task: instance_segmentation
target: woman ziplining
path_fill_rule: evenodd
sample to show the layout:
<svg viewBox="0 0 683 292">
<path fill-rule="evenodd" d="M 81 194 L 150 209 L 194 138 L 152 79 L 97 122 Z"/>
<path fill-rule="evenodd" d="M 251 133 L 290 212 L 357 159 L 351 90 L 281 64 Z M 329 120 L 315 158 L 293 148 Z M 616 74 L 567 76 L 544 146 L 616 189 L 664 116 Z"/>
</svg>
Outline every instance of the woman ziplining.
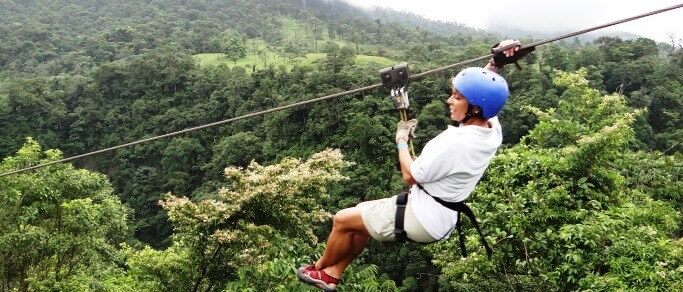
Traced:
<svg viewBox="0 0 683 292">
<path fill-rule="evenodd" d="M 297 276 L 303 282 L 328 291 L 335 291 L 344 270 L 364 249 L 370 238 L 380 241 L 402 241 L 403 237 L 415 242 L 430 243 L 448 238 L 458 223 L 459 214 L 451 206 L 467 199 L 488 166 L 502 142 L 502 130 L 497 115 L 506 102 L 509 92 L 507 83 L 497 70 L 506 64 L 515 63 L 519 58 L 534 49 L 518 52 L 521 47 L 517 40 L 506 40 L 493 47 L 495 55 L 484 68 L 470 67 L 459 72 L 451 81 L 451 94 L 447 101 L 450 111 L 450 119 L 458 123 L 457 127 L 451 126 L 427 143 L 418 158 L 411 157 L 408 144 L 417 124 L 417 120 L 402 121 L 397 124 L 396 139 L 399 163 L 404 182 L 409 189 L 406 196 L 395 195 L 389 198 L 363 202 L 354 207 L 341 210 L 334 215 L 332 228 L 323 256 L 313 264 L 298 269 Z M 401 204 L 404 197 L 408 199 Z"/>
</svg>

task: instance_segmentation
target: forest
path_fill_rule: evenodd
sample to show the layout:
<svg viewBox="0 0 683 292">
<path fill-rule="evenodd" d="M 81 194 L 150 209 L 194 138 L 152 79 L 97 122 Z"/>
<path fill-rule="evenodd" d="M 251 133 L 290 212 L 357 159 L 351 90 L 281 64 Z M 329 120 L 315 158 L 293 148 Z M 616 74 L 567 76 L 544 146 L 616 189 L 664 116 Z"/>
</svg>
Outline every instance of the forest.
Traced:
<svg viewBox="0 0 683 292">
<path fill-rule="evenodd" d="M 120 149 L 0 178 L 0 290 L 7 291 L 306 291 L 310 288 L 296 279 L 296 269 L 321 256 L 334 212 L 367 200 L 389 197 L 401 191 L 403 182 L 397 168 L 394 134 L 399 117 L 385 89 L 380 88 Z M 494 251 L 488 258 L 471 223 L 464 220 L 468 258 L 461 258 L 457 236 L 429 245 L 372 242 L 343 275 L 339 291 L 683 291 L 683 74 L 683 43 L 678 35 L 665 44 L 643 37 L 604 36 L 589 42 L 575 37 L 539 47 L 521 61 L 522 71 L 510 66 L 502 71 L 510 86 L 510 100 L 499 116 L 504 129 L 504 143 L 468 201 Z M 186 1 L 0 0 L 0 174 L 7 172 L 381 82 L 377 71 L 392 64 L 409 63 L 412 74 L 486 55 L 493 44 L 510 37 L 453 23 L 435 22 L 410 13 L 387 10 L 362 11 L 339 0 L 190 0 Z M 410 84 L 411 116 L 420 120 L 414 141 L 417 152 L 451 123 L 445 103 L 455 69 L 417 79 Z M 535 40 L 520 37 L 522 44 Z"/>
</svg>

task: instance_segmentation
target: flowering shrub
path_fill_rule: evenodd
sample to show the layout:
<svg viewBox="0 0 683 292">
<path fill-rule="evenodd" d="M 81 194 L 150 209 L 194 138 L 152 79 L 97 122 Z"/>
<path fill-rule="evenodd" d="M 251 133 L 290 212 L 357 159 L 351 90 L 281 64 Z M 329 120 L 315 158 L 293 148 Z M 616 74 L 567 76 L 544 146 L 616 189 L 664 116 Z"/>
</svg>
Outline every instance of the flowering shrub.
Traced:
<svg viewBox="0 0 683 292">
<path fill-rule="evenodd" d="M 248 278 L 247 273 L 262 275 L 261 282 L 251 282 L 249 287 L 267 287 L 269 283 L 298 285 L 293 268 L 304 261 L 306 257 L 294 251 L 294 246 L 303 251 L 313 252 L 311 245 L 318 242 L 312 231 L 319 223 L 332 216 L 322 208 L 321 201 L 328 196 L 325 188 L 329 183 L 346 179 L 340 171 L 351 164 L 344 161 L 340 151 L 328 149 L 313 155 L 305 161 L 288 157 L 275 165 L 263 166 L 253 162 L 246 168 L 229 167 L 224 170 L 231 187 L 220 189 L 215 199 L 208 199 L 195 202 L 186 197 L 176 197 L 170 194 L 158 203 L 168 212 L 169 218 L 175 225 L 174 244 L 164 252 L 147 249 L 140 252 L 130 252 L 129 266 L 145 286 L 152 290 L 181 291 L 211 290 L 216 287 L 224 287 L 230 282 Z M 291 279 L 278 279 L 268 278 L 279 274 L 286 269 Z M 263 271 L 271 270 L 271 274 Z"/>
</svg>

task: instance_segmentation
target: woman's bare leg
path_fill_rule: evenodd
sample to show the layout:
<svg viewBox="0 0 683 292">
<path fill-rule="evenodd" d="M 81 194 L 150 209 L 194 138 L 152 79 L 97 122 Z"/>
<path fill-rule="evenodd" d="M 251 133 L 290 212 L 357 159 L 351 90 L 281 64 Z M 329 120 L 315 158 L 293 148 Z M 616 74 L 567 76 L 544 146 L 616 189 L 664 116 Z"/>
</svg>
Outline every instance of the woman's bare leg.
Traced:
<svg viewBox="0 0 683 292">
<path fill-rule="evenodd" d="M 345 257 L 335 264 L 324 268 L 324 271 L 329 275 L 336 278 L 339 278 L 348 266 L 365 248 L 368 242 L 369 237 L 362 235 L 358 234 L 354 236 L 354 243 L 353 250 Z"/>
<path fill-rule="evenodd" d="M 362 220 L 361 213 L 362 208 L 357 207 L 353 207 L 339 211 L 334 217 L 332 230 L 328 239 L 326 247 L 322 257 L 316 263 L 316 268 L 319 269 L 323 268 L 327 274 L 338 279 L 351 261 L 363 251 L 370 237 L 370 236 Z"/>
</svg>

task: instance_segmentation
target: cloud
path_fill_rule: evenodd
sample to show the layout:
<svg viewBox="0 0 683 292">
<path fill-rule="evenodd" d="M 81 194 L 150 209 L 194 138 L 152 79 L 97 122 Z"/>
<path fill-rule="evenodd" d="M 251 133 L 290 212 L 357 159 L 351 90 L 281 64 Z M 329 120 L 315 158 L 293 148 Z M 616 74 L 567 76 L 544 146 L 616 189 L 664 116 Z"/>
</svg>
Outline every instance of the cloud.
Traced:
<svg viewBox="0 0 683 292">
<path fill-rule="evenodd" d="M 352 5 L 366 9 L 371 9 L 375 6 L 387 7 L 399 11 L 408 11 L 430 19 L 461 23 L 471 27 L 494 31 L 500 29 L 547 33 L 564 33 L 584 29 L 633 16 L 679 4 L 680 0 L 641 1 L 635 0 L 575 0 L 568 2 L 561 2 L 542 0 L 529 0 L 507 1 L 496 0 L 482 1 L 407 0 L 342 0 Z M 672 33 L 683 38 L 683 28 L 681 20 L 683 16 L 683 8 L 618 25 L 610 29 L 630 32 L 661 41 L 666 41 L 667 35 Z"/>
<path fill-rule="evenodd" d="M 552 1 L 544 1 L 535 5 L 531 8 L 527 7 L 523 9 L 518 8 L 509 10 L 503 9 L 495 9 L 491 10 L 487 17 L 488 21 L 486 25 L 486 29 L 494 29 L 504 27 L 515 29 L 546 33 L 551 33 L 561 31 L 570 31 L 591 26 L 597 24 L 601 23 L 601 11 L 600 7 L 595 7 L 591 13 L 586 13 L 586 8 L 582 5 L 571 5 L 561 6 Z M 574 2 L 584 2 L 576 0 Z"/>
<path fill-rule="evenodd" d="M 352 5 L 359 8 L 366 10 L 371 10 L 375 8 L 376 7 L 391 7 L 386 5 L 388 4 L 386 3 L 381 3 L 384 2 L 389 2 L 387 1 L 381 1 L 371 0 L 367 1 L 361 0 L 340 0 L 342 1 Z M 400 9 L 395 9 L 398 10 Z"/>
</svg>

